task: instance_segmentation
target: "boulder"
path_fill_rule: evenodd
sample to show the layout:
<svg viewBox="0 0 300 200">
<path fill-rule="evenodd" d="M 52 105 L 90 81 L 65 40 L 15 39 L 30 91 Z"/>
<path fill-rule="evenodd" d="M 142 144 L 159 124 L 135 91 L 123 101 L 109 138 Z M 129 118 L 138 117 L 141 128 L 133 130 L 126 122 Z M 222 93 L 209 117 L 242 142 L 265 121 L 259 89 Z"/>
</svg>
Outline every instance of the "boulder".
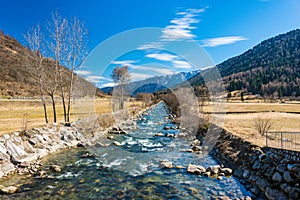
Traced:
<svg viewBox="0 0 300 200">
<path fill-rule="evenodd" d="M 283 175 L 283 178 L 286 182 L 291 183 L 289 182 L 294 182 L 294 179 L 291 177 L 290 172 L 286 171 L 285 171 Z"/>
<path fill-rule="evenodd" d="M 7 153 L 7 149 L 6 148 L 2 142 L 0 142 L 0 153 L 5 154 Z"/>
<path fill-rule="evenodd" d="M 297 188 L 291 188 L 291 189 L 288 194 L 290 200 L 291 199 L 299 199 L 300 197 L 300 190 Z"/>
<path fill-rule="evenodd" d="M 25 141 L 21 144 L 23 144 L 24 150 L 28 153 L 35 153 L 35 149 L 33 147 L 28 141 Z"/>
<path fill-rule="evenodd" d="M 218 196 L 217 199 L 220 200 L 232 200 L 227 196 Z"/>
<path fill-rule="evenodd" d="M 51 167 L 50 165 L 50 170 L 52 170 L 54 172 L 61 172 L 62 171 L 60 167 L 57 165 L 52 165 Z"/>
<path fill-rule="evenodd" d="M 113 144 L 117 146 L 121 146 L 121 143 L 117 141 L 114 141 Z"/>
<path fill-rule="evenodd" d="M 194 151 L 191 149 L 182 149 L 178 150 L 181 152 L 185 152 L 192 153 Z"/>
<path fill-rule="evenodd" d="M 194 139 L 196 140 L 193 140 L 191 145 L 194 146 L 199 146 L 200 145 L 200 141 L 198 139 Z"/>
<path fill-rule="evenodd" d="M 206 172 L 202 174 L 205 176 L 210 177 L 211 176 L 211 172 L 209 171 Z"/>
<path fill-rule="evenodd" d="M 271 187 L 268 187 L 265 192 L 265 196 L 270 200 L 283 200 L 287 199 L 287 198 L 284 193 L 278 190 L 270 188 Z"/>
<path fill-rule="evenodd" d="M 279 172 L 275 172 L 272 177 L 272 180 L 277 182 L 281 182 L 282 181 L 282 177 L 280 173 Z"/>
<path fill-rule="evenodd" d="M 231 168 L 220 168 L 220 172 L 224 173 L 226 176 L 232 175 L 233 171 Z"/>
<path fill-rule="evenodd" d="M 253 165 L 252 168 L 252 169 L 256 170 L 260 169 L 262 165 L 261 164 L 259 160 L 256 160 Z"/>
<path fill-rule="evenodd" d="M 0 168 L 0 179 L 5 175 Z"/>
<path fill-rule="evenodd" d="M 169 169 L 174 167 L 173 163 L 169 161 L 165 160 L 161 160 L 163 161 L 160 161 L 160 167 L 163 168 L 168 168 Z"/>
<path fill-rule="evenodd" d="M 269 184 L 266 180 L 259 178 L 256 182 L 257 187 L 263 192 L 265 192 L 266 188 L 269 187 Z"/>
<path fill-rule="evenodd" d="M 192 147 L 193 151 L 202 151 L 203 147 L 201 146 L 194 146 Z"/>
<path fill-rule="evenodd" d="M 156 133 L 155 136 L 162 137 L 165 135 L 162 133 Z"/>
<path fill-rule="evenodd" d="M 284 173 L 284 172 L 286 169 L 286 165 L 282 163 L 280 163 L 276 168 L 276 170 L 282 173 Z"/>
<path fill-rule="evenodd" d="M 190 164 L 187 166 L 187 171 L 188 173 L 197 174 L 199 175 L 205 173 L 206 171 L 206 169 L 202 166 L 198 165 L 194 165 Z"/>
<path fill-rule="evenodd" d="M 23 146 L 19 144 L 20 145 L 18 145 L 14 143 L 10 140 L 6 141 L 6 146 L 8 153 L 12 158 L 14 161 L 19 162 L 18 160 L 21 158 L 27 157 L 28 153 L 26 153 Z"/>
<path fill-rule="evenodd" d="M 7 161 L 3 163 L 0 165 L 0 171 L 5 175 L 10 174 L 8 173 L 14 172 L 16 168 L 15 167 L 10 161 Z"/>
<path fill-rule="evenodd" d="M 242 176 L 245 180 L 246 179 L 249 178 L 250 174 L 250 171 L 248 170 L 244 170 Z"/>
<path fill-rule="evenodd" d="M 6 187 L 2 186 L 0 188 L 1 193 L 4 194 L 13 194 L 17 192 L 18 188 L 19 187 L 14 186 L 10 186 Z"/>
<path fill-rule="evenodd" d="M 207 171 L 209 171 L 213 174 L 218 174 L 220 170 L 220 166 L 218 165 L 214 165 L 209 167 L 208 166 Z"/>
<path fill-rule="evenodd" d="M 287 167 L 288 171 L 296 172 L 300 172 L 300 163 L 296 163 L 294 164 L 288 164 Z"/>
</svg>

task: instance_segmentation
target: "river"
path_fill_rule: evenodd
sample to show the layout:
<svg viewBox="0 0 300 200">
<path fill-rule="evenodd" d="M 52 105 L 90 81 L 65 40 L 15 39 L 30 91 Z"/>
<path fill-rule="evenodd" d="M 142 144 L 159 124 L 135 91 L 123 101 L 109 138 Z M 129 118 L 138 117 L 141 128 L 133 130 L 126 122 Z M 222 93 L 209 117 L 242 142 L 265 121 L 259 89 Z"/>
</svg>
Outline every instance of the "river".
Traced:
<svg viewBox="0 0 300 200">
<path fill-rule="evenodd" d="M 161 160 L 168 160 L 173 162 L 177 166 L 182 166 L 186 167 L 189 164 L 201 165 L 205 167 L 218 164 L 211 156 L 185 152 L 179 150 L 189 148 L 191 142 L 185 139 L 177 138 L 157 137 L 155 134 L 163 131 L 163 127 L 170 123 L 168 119 L 168 111 L 162 102 L 156 106 L 148 110 L 146 114 L 137 123 L 138 129 L 128 131 L 127 135 L 115 135 L 114 140 L 119 142 L 122 146 L 111 145 L 107 147 L 81 148 L 66 150 L 49 156 L 43 160 L 43 166 L 39 169 L 47 171 L 47 178 L 33 177 L 27 178 L 16 175 L 0 184 L 7 185 L 20 185 L 19 190 L 16 194 L 0 196 L 1 199 L 185 199 L 211 199 L 215 196 L 227 196 L 233 199 L 251 195 L 245 189 L 234 177 L 225 177 L 221 180 L 187 173 L 185 169 L 174 168 L 172 169 L 161 169 L 159 164 Z M 62 172 L 51 172 L 47 169 L 54 164 L 61 166 Z M 177 134 L 178 130 L 173 130 L 173 134 Z"/>
</svg>

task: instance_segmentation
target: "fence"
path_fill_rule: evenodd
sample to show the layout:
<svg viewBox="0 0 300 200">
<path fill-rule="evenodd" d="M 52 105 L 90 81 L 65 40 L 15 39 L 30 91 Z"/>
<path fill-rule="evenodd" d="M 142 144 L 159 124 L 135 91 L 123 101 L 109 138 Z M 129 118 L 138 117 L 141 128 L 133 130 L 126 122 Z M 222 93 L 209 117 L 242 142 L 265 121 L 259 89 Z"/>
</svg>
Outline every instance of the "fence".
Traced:
<svg viewBox="0 0 300 200">
<path fill-rule="evenodd" d="M 266 146 L 269 147 L 279 148 L 283 149 L 300 151 L 300 132 L 267 132 L 266 135 Z"/>
</svg>

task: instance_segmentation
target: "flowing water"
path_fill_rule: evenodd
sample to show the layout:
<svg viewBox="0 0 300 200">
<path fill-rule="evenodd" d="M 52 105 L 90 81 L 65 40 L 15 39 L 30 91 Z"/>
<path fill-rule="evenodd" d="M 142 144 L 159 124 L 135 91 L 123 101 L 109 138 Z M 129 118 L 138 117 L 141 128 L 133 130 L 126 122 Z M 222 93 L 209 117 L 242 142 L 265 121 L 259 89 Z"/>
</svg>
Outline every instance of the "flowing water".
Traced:
<svg viewBox="0 0 300 200">
<path fill-rule="evenodd" d="M 233 198 L 239 198 L 250 195 L 245 189 L 234 177 L 226 177 L 221 180 L 187 173 L 185 169 L 161 169 L 159 165 L 159 160 L 168 160 L 173 162 L 177 166 L 186 166 L 189 164 L 196 164 L 206 167 L 217 164 L 210 156 L 204 156 L 200 154 L 181 152 L 180 149 L 185 149 L 189 148 L 191 142 L 183 139 L 177 138 L 156 137 L 155 134 L 159 132 L 164 132 L 163 127 L 168 126 L 171 128 L 168 133 L 178 134 L 178 130 L 172 130 L 173 125 L 168 121 L 168 111 L 162 102 L 148 111 L 138 122 L 138 129 L 128 131 L 128 134 L 115 136 L 114 140 L 120 142 L 121 146 L 110 145 L 108 147 L 82 148 L 67 150 L 47 157 L 42 168 L 48 172 L 47 178 L 41 178 L 37 177 L 27 178 L 16 176 L 3 184 L 22 184 L 18 193 L 7 196 L 0 196 L 0 199 L 185 199 L 210 199 L 214 196 L 227 196 Z M 49 172 L 47 169 L 53 164 L 57 164 L 62 167 L 62 172 Z M 101 141 L 104 143 L 112 141 Z"/>
</svg>

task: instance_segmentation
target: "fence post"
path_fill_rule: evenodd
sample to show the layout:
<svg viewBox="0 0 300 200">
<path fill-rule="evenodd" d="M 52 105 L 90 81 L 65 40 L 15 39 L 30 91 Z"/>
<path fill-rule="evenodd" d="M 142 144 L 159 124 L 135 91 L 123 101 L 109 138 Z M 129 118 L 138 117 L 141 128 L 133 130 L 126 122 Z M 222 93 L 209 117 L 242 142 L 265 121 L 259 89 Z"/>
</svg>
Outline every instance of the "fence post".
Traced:
<svg viewBox="0 0 300 200">
<path fill-rule="evenodd" d="M 282 138 L 283 134 L 284 133 L 280 132 L 281 136 L 281 149 L 283 149 L 283 136 Z"/>
</svg>

